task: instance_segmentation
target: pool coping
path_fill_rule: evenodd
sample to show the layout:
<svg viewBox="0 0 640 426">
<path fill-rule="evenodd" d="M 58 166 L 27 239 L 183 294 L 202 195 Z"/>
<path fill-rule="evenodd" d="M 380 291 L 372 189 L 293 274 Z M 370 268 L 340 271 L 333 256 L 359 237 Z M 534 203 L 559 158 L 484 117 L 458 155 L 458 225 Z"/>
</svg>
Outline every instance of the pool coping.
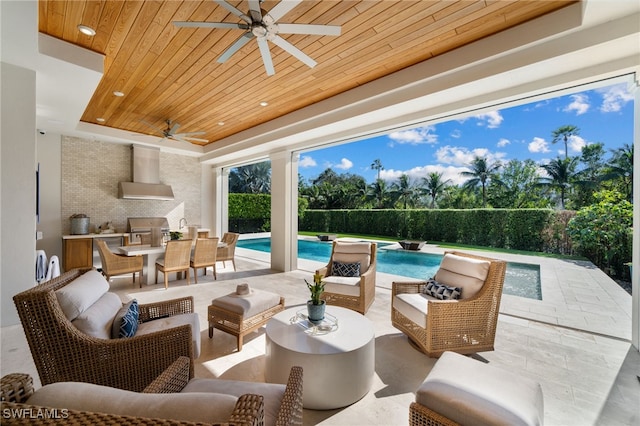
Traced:
<svg viewBox="0 0 640 426">
<path fill-rule="evenodd" d="M 613 280 L 591 262 L 578 260 L 550 258 L 498 252 L 457 249 L 457 250 L 518 263 L 536 264 L 540 265 L 542 300 L 538 300 L 503 294 L 500 307 L 501 318 L 508 317 L 515 322 L 519 319 L 535 321 L 536 323 L 562 327 L 572 330 L 588 331 L 593 334 L 631 341 L 632 325 L 632 297 Z M 392 281 L 406 281 L 411 279 L 381 272 L 376 273 L 376 288 L 390 290 Z M 270 263 L 270 253 L 238 248 L 236 255 Z M 298 259 L 297 269 L 311 272 L 325 264 L 304 259 Z M 420 250 L 411 252 L 422 252 L 442 255 L 449 250 L 427 242 Z M 392 243 L 384 248 L 403 250 L 398 243 Z M 252 234 L 252 238 L 269 237 L 268 234 Z M 319 241 L 314 237 L 304 237 L 299 238 Z M 350 238 L 356 241 L 363 240 Z M 386 243 L 390 241 L 379 241 Z"/>
</svg>

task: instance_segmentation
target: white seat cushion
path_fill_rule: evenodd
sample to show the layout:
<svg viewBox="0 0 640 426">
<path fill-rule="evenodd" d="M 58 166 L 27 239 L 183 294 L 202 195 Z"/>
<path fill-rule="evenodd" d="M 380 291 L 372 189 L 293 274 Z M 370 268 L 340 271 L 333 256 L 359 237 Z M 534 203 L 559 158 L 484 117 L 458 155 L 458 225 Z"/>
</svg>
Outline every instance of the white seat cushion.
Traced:
<svg viewBox="0 0 640 426">
<path fill-rule="evenodd" d="M 335 293 L 340 294 L 354 296 L 360 296 L 360 285 L 361 277 L 348 277 L 332 276 L 328 276 L 323 279 L 323 281 L 325 284 L 325 292 Z"/>
<path fill-rule="evenodd" d="M 453 352 L 445 352 L 436 363 L 416 393 L 416 402 L 458 423 L 480 426 L 510 425 L 537 426 L 543 424 L 543 397 L 540 384 L 531 379 L 523 377 Z"/>
<path fill-rule="evenodd" d="M 215 393 L 233 395 L 237 397 L 246 393 L 262 395 L 264 398 L 264 403 L 265 425 L 275 425 L 286 387 L 282 384 L 263 383 L 201 378 L 196 378 L 189 381 L 187 385 L 182 391 L 183 394 L 192 392 L 205 393 Z"/>
<path fill-rule="evenodd" d="M 348 242 L 340 241 L 335 243 L 333 251 L 333 261 L 348 263 L 360 262 L 360 273 L 363 274 L 367 271 L 370 265 L 371 243 L 353 242 Z"/>
<path fill-rule="evenodd" d="M 110 339 L 111 337 L 113 319 L 122 306 L 121 298 L 115 293 L 108 292 L 103 295 L 87 309 L 80 313 L 71 323 L 81 331 L 91 336 L 103 339 Z"/>
<path fill-rule="evenodd" d="M 238 295 L 234 292 L 212 300 L 212 305 L 216 306 L 241 315 L 245 318 L 249 318 L 273 307 L 280 303 L 280 295 L 271 292 L 255 289 L 250 289 L 251 293 L 247 295 Z"/>
<path fill-rule="evenodd" d="M 27 400 L 27 404 L 56 408 L 61 408 L 149 418 L 168 419 L 207 423 L 228 422 L 237 401 L 238 396 L 226 394 L 204 393 L 190 393 L 148 394 L 129 391 L 87 383 L 69 382 L 57 382 L 45 386 L 39 389 Z"/>
<path fill-rule="evenodd" d="M 186 313 L 157 319 L 139 324 L 136 334 L 136 336 L 140 335 L 149 334 L 154 332 L 168 329 L 183 325 L 191 325 L 193 341 L 194 359 L 199 357 L 201 347 L 199 317 L 197 313 Z"/>
<path fill-rule="evenodd" d="M 392 303 L 393 307 L 400 313 L 418 325 L 424 328 L 426 327 L 428 307 L 428 300 L 438 300 L 423 293 L 402 293 L 393 297 Z"/>
<path fill-rule="evenodd" d="M 449 286 L 462 288 L 460 299 L 467 299 L 474 296 L 482 287 L 486 279 L 489 270 L 490 262 L 488 261 L 464 257 L 448 253 L 444 257 L 438 270 L 434 277 L 437 282 Z"/>
</svg>

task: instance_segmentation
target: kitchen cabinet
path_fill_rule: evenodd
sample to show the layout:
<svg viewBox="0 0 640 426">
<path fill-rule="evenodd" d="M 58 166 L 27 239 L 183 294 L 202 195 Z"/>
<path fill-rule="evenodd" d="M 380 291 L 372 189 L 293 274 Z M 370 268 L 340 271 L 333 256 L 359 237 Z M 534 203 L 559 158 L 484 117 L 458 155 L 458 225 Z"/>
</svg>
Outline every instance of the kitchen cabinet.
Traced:
<svg viewBox="0 0 640 426">
<path fill-rule="evenodd" d="M 75 268 L 91 268 L 93 265 L 93 238 L 74 238 L 70 239 L 63 239 L 63 255 L 62 266 L 65 272 Z"/>
</svg>

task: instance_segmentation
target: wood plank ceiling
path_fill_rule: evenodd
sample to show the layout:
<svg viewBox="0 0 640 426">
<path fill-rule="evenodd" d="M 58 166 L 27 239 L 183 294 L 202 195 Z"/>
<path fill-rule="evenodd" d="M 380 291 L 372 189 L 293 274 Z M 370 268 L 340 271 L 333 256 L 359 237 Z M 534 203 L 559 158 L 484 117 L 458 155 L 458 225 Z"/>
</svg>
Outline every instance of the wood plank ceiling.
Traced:
<svg viewBox="0 0 640 426">
<path fill-rule="evenodd" d="M 282 23 L 298 23 L 342 26 L 341 36 L 281 35 L 288 41 L 318 62 L 314 68 L 310 68 L 274 44 L 269 43 L 276 74 L 270 77 L 266 74 L 257 44 L 253 39 L 222 65 L 215 61 L 243 32 L 233 29 L 178 28 L 171 21 L 208 21 L 238 23 L 240 19 L 211 0 L 193 1 L 168 0 L 142 1 L 39 0 L 39 31 L 105 55 L 105 73 L 82 117 L 82 121 L 149 135 L 158 134 L 141 120 L 165 129 L 167 118 L 181 124 L 180 132 L 205 131 L 206 135 L 196 136 L 214 143 L 223 138 L 317 102 L 407 67 L 568 5 L 575 0 L 504 0 L 492 1 L 450 0 L 446 1 L 404 0 L 396 1 L 304 0 L 278 21 Z M 97 34 L 92 37 L 81 34 L 76 27 L 80 24 L 94 28 Z M 246 0 L 228 2 L 246 13 L 249 7 Z M 268 13 L 279 1 L 266 0 L 261 5 Z M 124 93 L 123 97 L 114 97 L 114 90 Z M 269 103 L 266 107 L 259 106 L 262 101 Z"/>
</svg>

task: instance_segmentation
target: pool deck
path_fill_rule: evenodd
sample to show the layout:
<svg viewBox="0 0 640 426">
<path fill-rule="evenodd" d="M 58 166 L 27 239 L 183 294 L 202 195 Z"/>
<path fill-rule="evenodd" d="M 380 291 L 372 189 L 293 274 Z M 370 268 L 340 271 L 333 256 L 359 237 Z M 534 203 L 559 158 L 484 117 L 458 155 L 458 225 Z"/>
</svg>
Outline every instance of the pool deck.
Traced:
<svg viewBox="0 0 640 426">
<path fill-rule="evenodd" d="M 614 281 L 592 263 L 588 261 L 569 260 L 493 252 L 468 250 L 461 250 L 482 256 L 495 257 L 506 261 L 540 265 L 542 300 L 537 300 L 503 294 L 499 313 L 512 318 L 531 320 L 544 324 L 563 327 L 630 341 L 632 320 L 632 300 L 629 294 Z M 410 281 L 410 278 L 377 272 L 376 287 L 390 290 L 392 281 Z M 325 264 L 298 258 L 298 269 L 312 271 Z M 418 251 L 426 253 L 443 255 L 446 250 L 436 245 L 427 243 Z M 269 263 L 270 253 L 263 253 L 252 250 L 244 255 Z M 391 250 L 403 250 L 398 243 L 384 247 Z M 307 239 L 317 241 L 317 238 L 309 237 Z M 241 252 L 246 249 L 237 248 Z"/>
</svg>

